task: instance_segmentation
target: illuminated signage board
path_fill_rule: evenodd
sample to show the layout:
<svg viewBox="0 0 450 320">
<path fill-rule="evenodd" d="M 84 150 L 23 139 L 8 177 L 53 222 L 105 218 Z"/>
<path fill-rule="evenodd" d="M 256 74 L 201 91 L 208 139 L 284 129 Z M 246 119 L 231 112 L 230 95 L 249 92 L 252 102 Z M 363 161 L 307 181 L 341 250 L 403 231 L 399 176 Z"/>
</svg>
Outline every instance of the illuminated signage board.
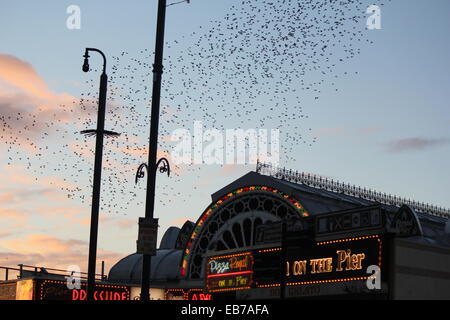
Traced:
<svg viewBox="0 0 450 320">
<path fill-rule="evenodd" d="M 358 280 L 365 280 L 369 278 L 368 267 L 373 265 L 381 267 L 382 251 L 382 241 L 380 237 L 376 236 L 367 236 L 344 239 L 312 243 L 305 243 L 296 247 L 287 247 L 284 254 L 285 260 L 280 264 L 282 255 L 280 248 L 261 250 L 255 253 L 254 278 L 256 287 L 275 287 L 280 285 L 281 274 L 280 269 L 282 266 L 284 282 L 286 286 L 292 286 L 308 284 L 319 284 Z"/>
<path fill-rule="evenodd" d="M 39 282 L 38 287 L 38 291 L 39 300 L 86 300 L 87 293 L 86 292 L 86 284 L 82 283 L 80 289 L 69 289 L 66 282 L 53 280 L 44 280 Z M 125 286 L 105 285 L 97 284 L 94 293 L 94 300 L 104 301 L 119 300 L 130 300 L 130 292 L 129 288 Z"/>
<path fill-rule="evenodd" d="M 187 295 L 187 300 L 212 300 L 212 298 L 211 294 L 200 292 L 198 292 L 190 290 Z"/>
<path fill-rule="evenodd" d="M 252 285 L 253 265 L 253 257 L 251 252 L 244 253 L 208 258 L 206 268 L 207 269 L 206 276 L 206 287 L 209 292 L 216 292 L 232 290 L 247 289 Z"/>
<path fill-rule="evenodd" d="M 374 265 L 378 266 L 381 265 L 381 239 L 377 236 L 366 236 L 368 237 L 353 238 L 340 240 L 320 242 L 306 247 L 287 249 L 284 269 L 285 273 L 285 280 L 287 285 L 304 284 L 320 281 L 325 282 L 340 281 L 361 280 L 366 279 L 370 276 L 367 272 L 369 266 Z"/>
</svg>

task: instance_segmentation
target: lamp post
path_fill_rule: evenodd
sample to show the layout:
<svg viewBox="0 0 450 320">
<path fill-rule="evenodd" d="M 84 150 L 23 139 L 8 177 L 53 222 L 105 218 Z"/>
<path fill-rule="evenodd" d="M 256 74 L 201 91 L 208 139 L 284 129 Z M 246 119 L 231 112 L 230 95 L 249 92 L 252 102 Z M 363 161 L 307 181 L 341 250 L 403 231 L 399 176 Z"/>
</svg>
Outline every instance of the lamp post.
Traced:
<svg viewBox="0 0 450 320">
<path fill-rule="evenodd" d="M 81 131 L 82 134 L 91 135 L 96 135 L 95 163 L 94 165 L 93 194 L 91 212 L 90 237 L 89 246 L 87 294 L 87 300 L 91 301 L 94 300 L 96 265 L 98 226 L 100 197 L 101 177 L 103 146 L 103 141 L 104 135 L 117 136 L 120 134 L 113 132 L 104 130 L 107 87 L 106 58 L 103 52 L 94 48 L 86 48 L 84 56 L 84 63 L 82 69 L 85 73 L 89 71 L 89 51 L 99 52 L 103 58 L 103 71 L 100 77 L 99 100 L 98 109 L 97 130 L 87 130 Z"/>
<path fill-rule="evenodd" d="M 142 264 L 141 292 L 140 297 L 141 302 L 150 300 L 151 256 L 155 255 L 156 249 L 151 247 L 156 245 L 157 219 L 154 219 L 155 188 L 156 184 L 156 173 L 159 166 L 164 165 L 160 169 L 161 173 L 167 172 L 170 176 L 170 167 L 167 158 L 162 158 L 157 161 L 158 136 L 161 92 L 161 82 L 163 70 L 163 59 L 166 7 L 185 2 L 190 3 L 190 0 L 183 0 L 167 5 L 167 0 L 158 0 L 158 9 L 155 52 L 155 58 L 153 66 L 153 77 L 152 100 L 148 163 L 140 165 L 136 176 L 136 182 L 145 175 L 143 169 L 147 169 L 147 180 L 146 197 L 145 218 L 139 218 L 139 225 L 138 252 L 142 250 L 143 259 Z M 147 243 L 151 243 L 150 247 Z"/>
<path fill-rule="evenodd" d="M 167 0 L 158 0 L 158 12 L 156 38 L 155 53 L 155 60 L 153 66 L 153 76 L 152 103 L 149 147 L 147 182 L 146 197 L 145 218 L 149 220 L 153 219 L 154 213 L 156 171 L 158 140 L 159 119 L 160 107 L 161 81 L 163 70 L 163 55 L 164 43 L 165 21 Z M 142 276 L 141 291 L 140 300 L 145 301 L 151 300 L 149 292 L 150 287 L 151 255 L 144 253 L 143 255 Z"/>
</svg>

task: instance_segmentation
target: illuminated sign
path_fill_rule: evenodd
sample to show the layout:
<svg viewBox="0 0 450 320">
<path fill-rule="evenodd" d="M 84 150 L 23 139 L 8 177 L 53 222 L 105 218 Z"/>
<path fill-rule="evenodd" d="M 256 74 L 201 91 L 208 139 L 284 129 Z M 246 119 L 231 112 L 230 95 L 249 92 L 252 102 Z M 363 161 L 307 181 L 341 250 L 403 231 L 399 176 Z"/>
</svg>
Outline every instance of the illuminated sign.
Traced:
<svg viewBox="0 0 450 320">
<path fill-rule="evenodd" d="M 212 257 L 207 260 L 207 264 L 206 287 L 209 292 L 214 292 L 243 289 L 249 289 L 252 283 L 253 267 L 253 258 L 252 254 L 248 252 L 249 253 L 243 253 L 216 257 Z"/>
<path fill-rule="evenodd" d="M 367 273 L 367 268 L 372 265 L 376 265 L 381 267 L 382 257 L 382 240 L 377 236 L 366 236 L 361 237 L 314 243 L 305 243 L 296 247 L 290 247 L 285 250 L 285 259 L 283 262 L 283 278 L 287 286 L 328 283 L 369 279 L 370 274 Z M 257 287 L 275 287 L 280 286 L 281 251 L 280 247 L 275 249 L 261 250 L 255 253 L 254 278 Z"/>
<path fill-rule="evenodd" d="M 39 300 L 86 300 L 86 284 L 82 283 L 80 289 L 68 289 L 66 281 L 46 280 L 39 282 L 38 286 Z M 129 288 L 125 286 L 105 285 L 97 284 L 94 293 L 94 300 L 104 301 L 119 300 L 129 300 L 130 296 L 130 292 Z"/>
<path fill-rule="evenodd" d="M 377 236 L 366 236 L 368 237 L 353 238 L 340 240 L 321 242 L 312 245 L 299 248 L 290 248 L 286 250 L 285 271 L 286 285 L 304 284 L 311 283 L 318 281 L 347 280 L 360 280 L 368 278 L 367 269 L 370 265 L 381 265 L 381 239 Z"/>
<path fill-rule="evenodd" d="M 191 291 L 187 294 L 187 300 L 212 300 L 212 295 L 207 293 Z"/>
<path fill-rule="evenodd" d="M 203 289 L 167 289 L 165 293 L 165 300 L 201 300 L 199 301 L 206 300 L 212 300 L 212 295 L 207 293 L 203 292 Z"/>
<path fill-rule="evenodd" d="M 106 290 L 95 290 L 94 293 L 94 300 L 100 300 L 100 301 L 104 300 L 108 301 L 109 300 L 128 300 L 128 292 L 124 291 L 121 292 L 113 291 L 109 289 L 104 289 Z M 86 300 L 87 294 L 86 290 L 82 289 L 73 289 L 72 292 L 72 300 Z"/>
<path fill-rule="evenodd" d="M 189 261 L 193 250 L 193 246 L 196 241 L 198 237 L 201 233 L 206 221 L 211 215 L 215 213 L 218 208 L 224 203 L 235 197 L 247 192 L 266 192 L 275 194 L 282 197 L 287 201 L 291 203 L 296 209 L 298 214 L 303 217 L 308 217 L 309 214 L 303 206 L 296 200 L 287 194 L 281 191 L 271 187 L 265 186 L 247 186 L 249 187 L 240 188 L 225 195 L 220 199 L 214 203 L 209 206 L 203 213 L 198 220 L 187 243 L 181 263 L 181 275 L 186 276 Z"/>
</svg>

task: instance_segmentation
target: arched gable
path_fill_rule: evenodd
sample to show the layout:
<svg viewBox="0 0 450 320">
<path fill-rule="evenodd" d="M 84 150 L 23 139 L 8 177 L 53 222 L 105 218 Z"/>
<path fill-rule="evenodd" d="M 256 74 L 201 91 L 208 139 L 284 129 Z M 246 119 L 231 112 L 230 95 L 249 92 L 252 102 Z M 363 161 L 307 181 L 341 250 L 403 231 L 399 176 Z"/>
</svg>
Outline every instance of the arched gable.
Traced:
<svg viewBox="0 0 450 320">
<path fill-rule="evenodd" d="M 239 231 L 232 230 L 235 225 L 245 228 L 245 224 L 251 226 L 252 230 L 257 227 L 258 223 L 262 223 L 268 220 L 276 220 L 296 216 L 301 216 L 305 217 L 309 215 L 303 206 L 295 199 L 281 190 L 272 187 L 259 185 L 253 185 L 239 188 L 222 196 L 220 199 L 210 204 L 197 221 L 184 251 L 181 263 L 181 275 L 187 278 L 198 279 L 202 277 L 202 266 L 203 256 L 211 245 L 213 240 L 218 241 L 217 234 L 220 229 L 223 234 L 226 234 L 224 227 L 228 222 L 231 231 L 239 236 Z M 247 247 L 253 243 L 252 240 L 248 241 L 248 234 L 242 230 L 243 237 L 247 237 L 247 239 L 241 241 L 235 238 L 233 241 L 237 243 L 238 247 Z M 232 241 L 227 244 L 232 246 Z M 231 221 L 235 222 L 232 224 L 229 223 Z"/>
</svg>

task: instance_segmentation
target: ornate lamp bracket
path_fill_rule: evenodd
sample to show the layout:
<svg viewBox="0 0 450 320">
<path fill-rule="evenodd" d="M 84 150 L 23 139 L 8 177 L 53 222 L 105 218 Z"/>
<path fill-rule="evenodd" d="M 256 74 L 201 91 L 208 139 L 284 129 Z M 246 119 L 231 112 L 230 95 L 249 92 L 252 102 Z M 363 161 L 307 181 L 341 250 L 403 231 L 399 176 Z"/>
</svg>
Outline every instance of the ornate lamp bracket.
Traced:
<svg viewBox="0 0 450 320">
<path fill-rule="evenodd" d="M 170 166 L 169 161 L 165 158 L 160 158 L 157 162 L 154 170 L 158 170 L 158 167 L 161 174 L 167 172 L 168 177 L 170 177 Z M 137 184 L 139 180 L 140 179 L 145 177 L 145 169 L 148 173 L 148 166 L 146 163 L 142 163 L 138 168 L 135 178 L 135 183 Z"/>
</svg>

